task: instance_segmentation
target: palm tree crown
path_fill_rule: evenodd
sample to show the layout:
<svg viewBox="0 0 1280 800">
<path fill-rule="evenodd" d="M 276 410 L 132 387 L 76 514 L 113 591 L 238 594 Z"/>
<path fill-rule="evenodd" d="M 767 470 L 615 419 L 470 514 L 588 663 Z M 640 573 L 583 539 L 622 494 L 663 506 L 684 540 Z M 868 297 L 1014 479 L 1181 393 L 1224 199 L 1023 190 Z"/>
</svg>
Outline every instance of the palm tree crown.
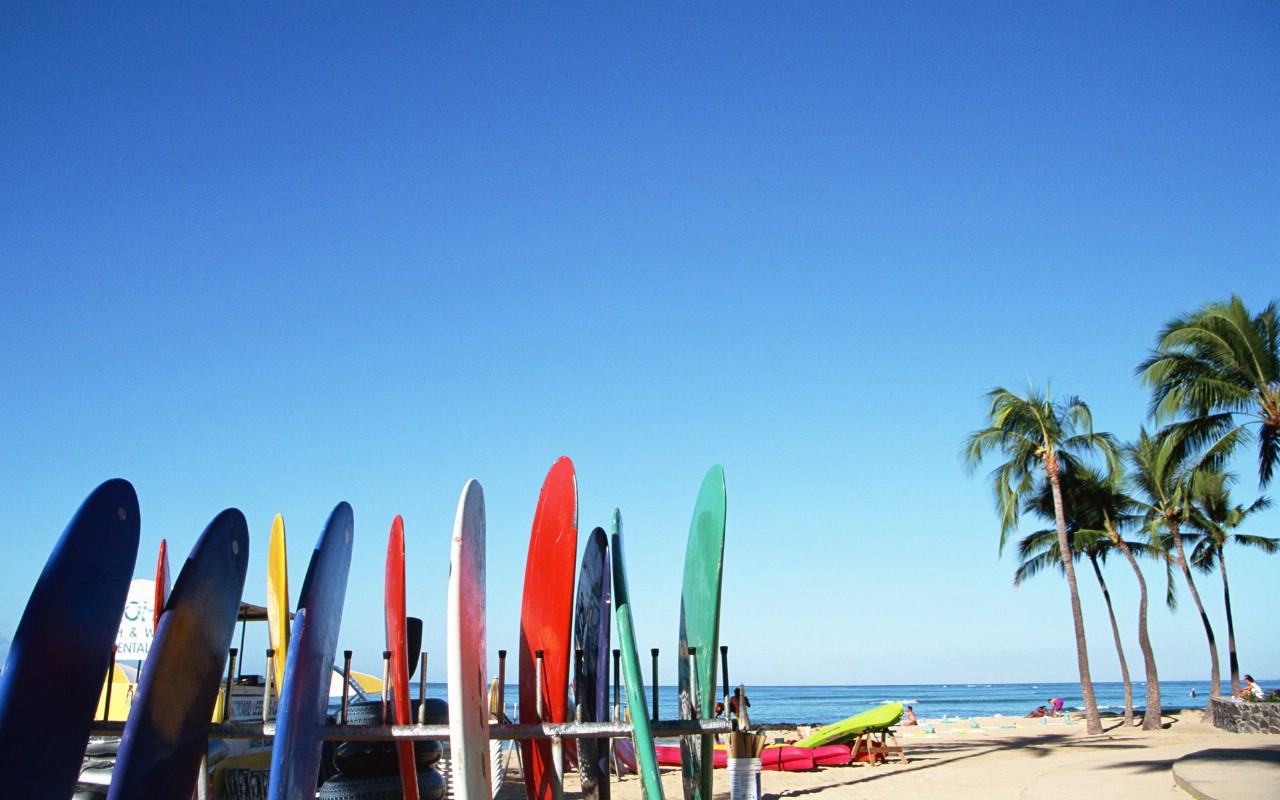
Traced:
<svg viewBox="0 0 1280 800">
<path fill-rule="evenodd" d="M 1070 469 L 1086 455 L 1095 452 L 1102 453 L 1110 469 L 1118 465 L 1118 448 L 1111 434 L 1093 432 L 1091 411 L 1083 401 L 1074 396 L 1054 402 L 1049 391 L 1041 392 L 1031 388 L 1025 398 L 1005 388 L 996 388 L 985 395 L 990 402 L 988 415 L 990 426 L 970 434 L 963 447 L 967 470 L 973 472 L 990 453 L 999 452 L 1007 459 L 990 474 L 1001 525 L 1000 548 L 1002 553 L 1010 533 L 1016 530 L 1022 503 L 1038 491 L 1037 477 L 1042 469 L 1052 476 L 1064 469 Z"/>
<path fill-rule="evenodd" d="M 1247 427 L 1257 426 L 1260 486 L 1268 485 L 1280 457 L 1280 320 L 1274 300 L 1256 315 L 1251 315 L 1237 295 L 1228 302 L 1212 303 L 1168 323 L 1158 337 L 1156 350 L 1136 369 L 1144 384 L 1153 389 L 1150 411 L 1157 422 L 1183 415 L 1183 421 L 1177 424 L 1192 432 L 1194 446 L 1207 448 L 1208 456 L 1220 460 L 1244 440 L 1242 434 Z"/>
</svg>

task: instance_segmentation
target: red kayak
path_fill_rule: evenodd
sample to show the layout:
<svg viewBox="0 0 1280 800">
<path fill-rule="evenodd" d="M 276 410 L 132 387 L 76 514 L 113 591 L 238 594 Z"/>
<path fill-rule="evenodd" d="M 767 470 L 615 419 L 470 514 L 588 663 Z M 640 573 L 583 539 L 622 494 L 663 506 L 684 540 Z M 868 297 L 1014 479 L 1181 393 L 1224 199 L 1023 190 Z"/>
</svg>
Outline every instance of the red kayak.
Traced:
<svg viewBox="0 0 1280 800">
<path fill-rule="evenodd" d="M 680 745 L 655 745 L 658 766 L 679 767 L 682 762 Z M 714 760 L 713 767 L 718 768 L 725 768 L 727 764 L 727 752 L 723 747 L 719 746 L 714 749 Z"/>
<path fill-rule="evenodd" d="M 765 770 L 800 771 L 812 770 L 816 767 L 813 749 L 797 747 L 788 745 L 766 746 L 761 753 L 761 767 Z"/>
<path fill-rule="evenodd" d="M 839 744 L 833 744 L 813 748 L 814 761 L 817 766 L 841 766 L 850 764 L 852 760 L 851 748 L 847 745 Z"/>
<path fill-rule="evenodd" d="M 786 745 L 776 745 L 764 748 L 761 755 L 761 768 L 765 770 L 798 771 L 812 770 L 816 767 L 815 750 L 808 748 L 802 748 Z M 681 754 L 680 747 L 676 745 L 655 745 L 658 764 L 662 766 L 675 767 L 681 765 Z M 718 768 L 726 768 L 728 760 L 727 751 L 723 746 L 717 746 L 714 751 L 713 767 Z M 845 760 L 837 763 L 849 764 L 849 747 L 841 747 Z M 833 748 L 822 748 L 830 752 L 829 757 L 834 753 Z"/>
</svg>

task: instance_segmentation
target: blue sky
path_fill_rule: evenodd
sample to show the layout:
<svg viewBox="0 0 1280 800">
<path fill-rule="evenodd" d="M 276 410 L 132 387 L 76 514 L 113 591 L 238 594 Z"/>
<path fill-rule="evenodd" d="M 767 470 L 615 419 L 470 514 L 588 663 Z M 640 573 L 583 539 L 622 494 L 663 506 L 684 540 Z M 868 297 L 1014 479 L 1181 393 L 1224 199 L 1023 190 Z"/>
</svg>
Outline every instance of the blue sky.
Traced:
<svg viewBox="0 0 1280 800">
<path fill-rule="evenodd" d="M 405 516 L 412 611 L 426 619 L 433 679 L 441 679 L 449 532 L 462 484 L 474 477 L 485 487 L 489 525 L 489 650 L 514 649 L 528 530 L 544 472 L 564 453 L 578 465 L 582 535 L 622 508 L 640 645 L 675 653 L 683 546 L 699 482 L 711 463 L 724 464 L 730 496 L 722 632 L 735 682 L 828 683 L 1073 680 L 1076 666 L 1064 585 L 1050 575 L 1014 591 L 984 476 L 963 473 L 958 446 L 983 420 L 985 390 L 1048 383 L 1091 404 L 1098 427 L 1130 439 L 1143 421 L 1147 397 L 1132 375 L 1163 321 L 1235 291 L 1255 310 L 1276 296 L 1280 158 L 1280 11 L 1266 3 L 1079 6 L 1068 4 L 537 5 L 115 7 L 10 5 L 0 21 L 1 149 L 0 479 L 8 554 L 0 568 L 0 635 L 9 636 L 52 544 L 83 497 L 105 478 L 123 476 L 138 487 L 144 524 L 138 576 L 148 576 L 162 535 L 179 563 L 209 519 L 229 505 L 247 513 L 253 545 L 246 599 L 262 603 L 271 517 L 285 514 L 296 591 L 324 519 L 340 499 L 355 507 L 356 547 L 341 643 L 371 672 L 381 650 L 381 566 L 392 516 Z M 1280 647 L 1268 625 L 1279 561 L 1237 552 L 1230 564 L 1244 670 L 1280 673 Z M 1184 591 L 1181 612 L 1152 614 L 1162 677 L 1208 677 L 1204 638 Z M 1119 677 L 1096 587 L 1082 580 L 1096 678 Z M 1133 581 L 1117 564 L 1108 574 L 1130 644 L 1136 615 Z M 1225 640 L 1218 583 L 1205 579 L 1202 591 Z M 1240 500 L 1256 496 L 1253 460 L 1243 459 Z M 1280 534 L 1280 512 L 1270 511 L 1252 532 Z"/>
</svg>

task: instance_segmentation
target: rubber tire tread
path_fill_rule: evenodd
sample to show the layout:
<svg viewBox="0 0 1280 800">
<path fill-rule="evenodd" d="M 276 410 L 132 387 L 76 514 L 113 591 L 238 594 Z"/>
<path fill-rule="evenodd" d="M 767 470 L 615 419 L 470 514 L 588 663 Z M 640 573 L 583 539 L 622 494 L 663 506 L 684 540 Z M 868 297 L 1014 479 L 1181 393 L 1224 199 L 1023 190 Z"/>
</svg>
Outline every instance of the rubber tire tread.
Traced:
<svg viewBox="0 0 1280 800">
<path fill-rule="evenodd" d="M 403 800 L 403 792 L 399 775 L 389 777 L 365 779 L 355 779 L 339 776 L 327 782 L 319 789 L 318 800 Z M 420 800 L 443 800 L 446 792 L 446 782 L 442 774 L 435 769 L 418 773 L 419 794 Z"/>
<path fill-rule="evenodd" d="M 398 752 L 393 742 L 350 741 L 341 743 L 336 749 L 332 761 L 336 770 L 344 776 L 365 778 L 398 775 Z M 443 754 L 443 745 L 440 741 L 425 740 L 413 742 L 418 771 L 426 771 L 436 766 Z"/>
<path fill-rule="evenodd" d="M 349 703 L 348 708 L 347 725 L 373 725 L 382 724 L 382 701 L 361 701 Z M 448 702 L 439 698 L 428 698 L 424 701 L 412 700 L 411 706 L 414 723 L 417 724 L 419 704 L 425 701 L 426 707 L 426 717 L 425 724 L 430 725 L 448 724 Z"/>
</svg>

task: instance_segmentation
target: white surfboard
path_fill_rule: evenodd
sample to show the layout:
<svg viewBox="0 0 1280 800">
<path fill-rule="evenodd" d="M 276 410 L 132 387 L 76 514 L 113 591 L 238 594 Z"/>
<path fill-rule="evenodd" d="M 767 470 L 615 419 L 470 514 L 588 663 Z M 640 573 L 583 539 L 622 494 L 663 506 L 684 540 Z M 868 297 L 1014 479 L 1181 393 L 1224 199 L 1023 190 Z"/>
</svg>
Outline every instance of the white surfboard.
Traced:
<svg viewBox="0 0 1280 800">
<path fill-rule="evenodd" d="M 491 800 L 492 792 L 488 694 L 485 675 L 487 667 L 486 646 L 485 512 L 482 487 L 471 479 L 465 486 L 459 501 L 452 537 L 447 613 L 447 666 L 452 786 L 454 800 Z"/>
</svg>

